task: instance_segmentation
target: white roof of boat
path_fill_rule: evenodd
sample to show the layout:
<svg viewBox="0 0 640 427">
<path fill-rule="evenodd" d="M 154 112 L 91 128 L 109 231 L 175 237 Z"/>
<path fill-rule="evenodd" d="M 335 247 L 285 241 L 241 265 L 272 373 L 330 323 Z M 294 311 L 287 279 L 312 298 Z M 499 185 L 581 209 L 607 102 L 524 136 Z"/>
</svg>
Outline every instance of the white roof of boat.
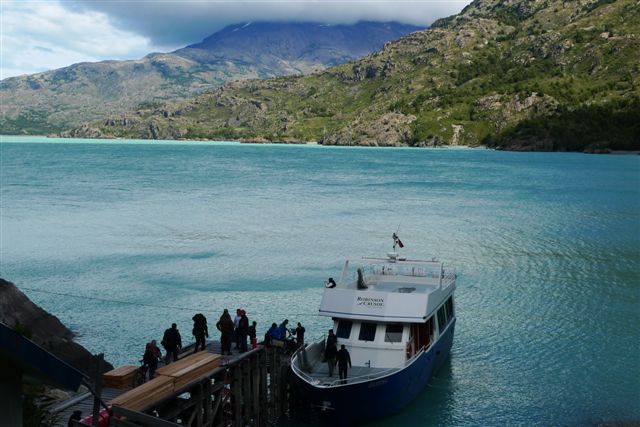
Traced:
<svg viewBox="0 0 640 427">
<path fill-rule="evenodd" d="M 340 318 L 367 319 L 385 322 L 424 322 L 438 306 L 444 302 L 455 288 L 455 271 L 444 268 L 443 263 L 433 260 L 404 260 L 395 253 L 391 253 L 387 258 L 353 257 L 347 259 L 337 286 L 325 290 L 319 312 L 323 315 Z"/>
</svg>

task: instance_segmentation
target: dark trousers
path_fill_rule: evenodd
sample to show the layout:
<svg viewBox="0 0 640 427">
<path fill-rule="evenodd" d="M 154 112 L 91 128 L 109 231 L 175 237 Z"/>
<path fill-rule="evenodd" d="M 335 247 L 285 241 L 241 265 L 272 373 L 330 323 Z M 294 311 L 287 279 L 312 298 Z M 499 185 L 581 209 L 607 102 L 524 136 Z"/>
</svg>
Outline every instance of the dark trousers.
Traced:
<svg viewBox="0 0 640 427">
<path fill-rule="evenodd" d="M 222 354 L 231 354 L 231 345 L 232 335 L 230 334 L 224 334 L 224 332 L 221 336 L 221 350 Z"/>
<path fill-rule="evenodd" d="M 148 375 L 149 379 L 150 379 L 154 378 L 155 374 L 155 372 L 157 369 L 158 361 L 154 359 L 155 360 L 150 360 L 148 363 Z"/>
<path fill-rule="evenodd" d="M 245 333 L 239 332 L 241 333 L 238 333 L 239 338 L 240 350 L 241 352 L 245 352 L 248 350 L 247 341 L 247 334 Z"/>
<path fill-rule="evenodd" d="M 174 362 L 178 360 L 178 351 L 179 351 L 177 347 L 174 348 L 171 348 L 167 349 L 166 348 L 167 352 L 165 359 L 165 364 L 169 364 L 172 360 Z"/>
<path fill-rule="evenodd" d="M 232 338 L 235 344 L 235 349 L 238 349 L 240 346 L 240 337 L 238 331 L 238 329 L 236 328 L 233 333 L 233 338 Z"/>
<path fill-rule="evenodd" d="M 197 352 L 200 345 L 202 350 L 205 350 L 205 334 L 203 333 L 201 334 L 197 334 L 195 335 L 196 341 L 195 348 L 195 352 Z"/>
<path fill-rule="evenodd" d="M 328 358 L 326 361 L 328 365 L 329 375 L 329 377 L 332 377 L 333 373 L 335 368 L 336 362 L 335 358 Z"/>
<path fill-rule="evenodd" d="M 346 366 L 340 366 L 339 364 L 338 368 L 339 372 L 339 376 L 342 381 L 341 382 L 342 384 L 346 384 L 347 383 L 346 378 L 347 380 L 347 375 L 348 367 Z"/>
</svg>

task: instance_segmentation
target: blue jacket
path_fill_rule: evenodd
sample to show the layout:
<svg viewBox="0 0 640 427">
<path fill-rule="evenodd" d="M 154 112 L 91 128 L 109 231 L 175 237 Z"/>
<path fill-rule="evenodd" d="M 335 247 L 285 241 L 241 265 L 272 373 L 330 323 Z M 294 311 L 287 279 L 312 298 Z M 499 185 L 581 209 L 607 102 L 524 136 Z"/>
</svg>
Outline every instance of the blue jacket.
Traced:
<svg viewBox="0 0 640 427">
<path fill-rule="evenodd" d="M 282 339 L 280 334 L 280 330 L 278 327 L 274 327 L 272 326 L 267 332 L 272 339 Z"/>
</svg>

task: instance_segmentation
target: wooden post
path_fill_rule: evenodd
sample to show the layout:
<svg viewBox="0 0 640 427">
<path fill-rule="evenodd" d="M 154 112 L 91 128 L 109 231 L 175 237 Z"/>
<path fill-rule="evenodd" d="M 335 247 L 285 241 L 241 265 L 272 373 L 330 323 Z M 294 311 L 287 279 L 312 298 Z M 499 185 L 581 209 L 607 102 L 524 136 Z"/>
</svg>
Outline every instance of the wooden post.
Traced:
<svg viewBox="0 0 640 427">
<path fill-rule="evenodd" d="M 212 411 L 212 423 L 211 425 L 215 426 L 219 426 L 223 424 L 224 416 L 223 412 L 222 401 L 224 394 L 225 384 L 221 377 L 220 384 L 216 386 L 218 391 L 214 392 L 215 396 L 215 400 L 214 407 Z"/>
<path fill-rule="evenodd" d="M 250 376 L 249 376 L 251 367 L 250 358 L 246 358 L 241 361 L 243 366 L 241 371 L 242 377 L 242 403 L 243 421 L 243 425 L 247 425 L 251 420 L 251 397 L 252 399 L 251 390 L 251 385 L 249 380 Z"/>
<path fill-rule="evenodd" d="M 207 379 L 204 387 L 204 391 L 205 397 L 204 396 L 205 405 L 204 409 L 205 425 L 210 426 L 212 425 L 212 388 L 211 379 Z"/>
<path fill-rule="evenodd" d="M 96 368 L 94 380 L 94 390 L 93 415 L 93 426 L 98 426 L 99 421 L 100 405 L 102 390 L 102 373 L 104 356 L 103 352 L 97 355 Z"/>
<path fill-rule="evenodd" d="M 203 393 L 203 387 L 201 382 L 197 387 L 197 393 L 196 400 L 197 398 L 196 411 L 196 426 L 198 427 L 202 427 L 203 425 L 203 402 L 204 398 Z"/>
<path fill-rule="evenodd" d="M 260 409 L 259 405 L 260 393 L 260 384 L 259 361 L 259 354 L 255 354 L 252 358 L 252 369 L 251 373 L 252 391 L 252 416 L 254 421 L 253 425 L 257 427 L 260 425 Z"/>
<path fill-rule="evenodd" d="M 273 386 L 272 388 L 274 397 L 273 402 L 274 414 L 273 412 L 274 422 L 280 415 L 280 401 L 281 397 L 280 390 L 280 381 L 281 383 L 279 366 L 280 360 L 280 353 L 278 349 L 274 349 L 273 356 L 273 362 L 271 368 Z"/>
<path fill-rule="evenodd" d="M 259 359 L 260 393 L 260 417 L 261 425 L 265 425 L 268 418 L 268 400 L 267 369 L 268 355 L 268 351 L 265 347 L 259 355 Z"/>
<path fill-rule="evenodd" d="M 283 414 L 287 412 L 288 408 L 289 399 L 288 392 L 288 381 L 287 379 L 288 367 L 285 362 L 284 364 L 282 358 L 279 367 L 281 375 L 280 374 L 281 382 L 281 413 Z"/>
<path fill-rule="evenodd" d="M 232 391 L 234 398 L 234 426 L 241 426 L 242 418 L 242 409 L 241 402 L 242 396 L 241 371 L 241 364 L 237 364 L 234 368 L 233 373 L 233 378 Z"/>
</svg>

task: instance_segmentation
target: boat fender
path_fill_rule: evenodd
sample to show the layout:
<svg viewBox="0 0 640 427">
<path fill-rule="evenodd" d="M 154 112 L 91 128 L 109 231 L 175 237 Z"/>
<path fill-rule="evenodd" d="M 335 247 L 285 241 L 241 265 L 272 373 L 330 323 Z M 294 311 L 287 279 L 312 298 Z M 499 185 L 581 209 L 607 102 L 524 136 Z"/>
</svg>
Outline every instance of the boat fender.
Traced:
<svg viewBox="0 0 640 427">
<path fill-rule="evenodd" d="M 410 359 L 412 357 L 413 353 L 411 348 L 411 344 L 412 343 L 408 342 L 406 344 L 406 355 L 407 359 Z"/>
</svg>

